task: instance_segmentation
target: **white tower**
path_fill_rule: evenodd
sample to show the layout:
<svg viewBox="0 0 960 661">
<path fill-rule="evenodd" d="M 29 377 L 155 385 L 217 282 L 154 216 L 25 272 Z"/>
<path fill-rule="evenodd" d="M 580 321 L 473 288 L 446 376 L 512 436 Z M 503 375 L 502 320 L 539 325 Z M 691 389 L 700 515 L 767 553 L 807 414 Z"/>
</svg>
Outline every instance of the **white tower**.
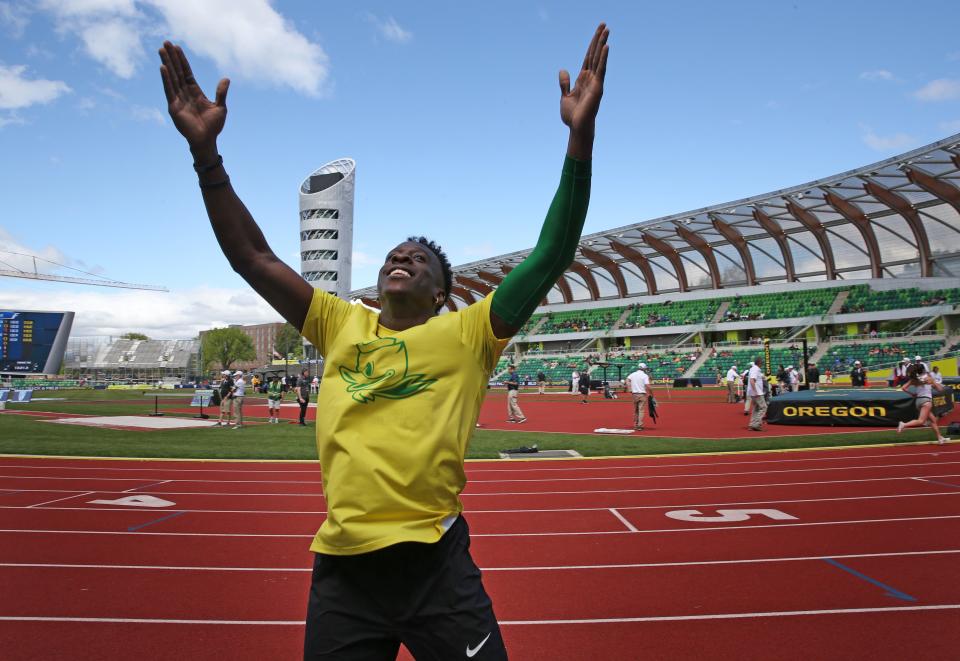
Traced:
<svg viewBox="0 0 960 661">
<path fill-rule="evenodd" d="M 355 163 L 353 159 L 345 158 L 332 161 L 313 172 L 301 183 L 299 196 L 300 222 L 301 275 L 314 286 L 345 299 L 349 298 L 351 287 L 352 237 L 355 177 Z"/>
</svg>

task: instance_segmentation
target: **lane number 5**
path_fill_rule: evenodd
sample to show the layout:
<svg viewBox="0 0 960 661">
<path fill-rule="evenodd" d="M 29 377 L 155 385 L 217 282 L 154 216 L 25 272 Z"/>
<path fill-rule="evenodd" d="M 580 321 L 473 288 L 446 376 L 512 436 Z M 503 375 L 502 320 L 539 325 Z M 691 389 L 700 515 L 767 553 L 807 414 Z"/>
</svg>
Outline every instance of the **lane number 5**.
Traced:
<svg viewBox="0 0 960 661">
<path fill-rule="evenodd" d="M 790 520 L 798 518 L 776 509 L 716 509 L 717 515 L 705 514 L 697 510 L 678 510 L 666 512 L 666 516 L 675 520 L 691 522 L 707 522 L 711 523 L 724 522 L 740 522 L 748 520 L 753 516 L 764 516 L 774 520 Z"/>
</svg>

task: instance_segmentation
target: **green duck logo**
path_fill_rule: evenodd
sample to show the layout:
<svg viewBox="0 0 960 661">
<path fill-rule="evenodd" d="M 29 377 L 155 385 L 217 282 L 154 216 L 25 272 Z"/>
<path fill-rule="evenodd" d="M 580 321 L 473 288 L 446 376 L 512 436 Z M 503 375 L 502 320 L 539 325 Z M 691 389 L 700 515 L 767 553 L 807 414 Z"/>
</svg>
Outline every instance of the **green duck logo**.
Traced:
<svg viewBox="0 0 960 661">
<path fill-rule="evenodd" d="M 347 390 L 355 401 L 362 403 L 373 401 L 378 397 L 393 399 L 404 399 L 422 391 L 437 380 L 427 378 L 422 374 L 408 374 L 408 358 L 405 342 L 394 338 L 380 338 L 374 341 L 357 344 L 357 354 L 356 363 L 353 369 L 340 365 L 339 372 L 343 380 L 347 382 Z"/>
</svg>

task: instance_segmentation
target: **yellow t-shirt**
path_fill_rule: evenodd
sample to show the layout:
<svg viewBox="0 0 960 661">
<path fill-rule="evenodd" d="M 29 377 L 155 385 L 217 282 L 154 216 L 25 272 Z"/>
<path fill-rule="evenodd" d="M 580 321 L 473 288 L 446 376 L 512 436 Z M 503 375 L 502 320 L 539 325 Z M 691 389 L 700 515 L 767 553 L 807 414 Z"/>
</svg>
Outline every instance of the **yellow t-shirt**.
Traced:
<svg viewBox="0 0 960 661">
<path fill-rule="evenodd" d="M 402 541 L 436 543 L 463 508 L 458 496 L 465 485 L 464 456 L 487 389 L 487 381 L 507 341 L 495 338 L 489 321 L 492 294 L 465 309 L 431 318 L 426 323 L 398 332 L 379 325 L 379 312 L 316 290 L 301 333 L 324 355 L 324 372 L 317 400 L 317 444 L 328 513 L 311 546 L 312 551 L 337 555 L 351 555 L 373 551 Z"/>
</svg>

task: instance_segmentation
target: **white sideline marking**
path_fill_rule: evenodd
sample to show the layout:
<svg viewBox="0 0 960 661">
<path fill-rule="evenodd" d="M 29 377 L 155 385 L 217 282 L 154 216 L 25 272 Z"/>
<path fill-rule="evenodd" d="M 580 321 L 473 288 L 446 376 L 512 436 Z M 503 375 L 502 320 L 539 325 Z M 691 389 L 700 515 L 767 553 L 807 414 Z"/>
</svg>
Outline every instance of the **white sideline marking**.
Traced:
<svg viewBox="0 0 960 661">
<path fill-rule="evenodd" d="M 24 508 L 24 509 L 35 508 L 54 503 L 78 497 L 81 497 L 97 493 L 93 491 L 89 491 L 82 493 L 75 493 L 72 495 L 44 502 L 31 505 Z"/>
<path fill-rule="evenodd" d="M 638 529 L 631 523 L 615 508 L 608 508 L 609 511 L 619 520 L 632 532 L 638 532 Z"/>
<path fill-rule="evenodd" d="M 527 533 L 471 533 L 471 537 L 507 537 L 583 536 L 596 535 L 622 535 L 733 530 L 754 529 L 779 529 L 793 527 L 825 526 L 896 522 L 960 519 L 960 515 L 944 515 L 938 516 L 815 522 L 766 524 L 762 525 L 658 529 L 610 531 L 562 532 Z M 98 531 L 88 530 L 12 529 L 0 529 L 0 533 L 19 534 L 78 534 L 101 535 L 132 535 L 137 537 L 154 536 L 213 537 L 289 538 L 312 539 L 316 536 L 311 534 L 217 533 Z"/>
<path fill-rule="evenodd" d="M 662 468 L 708 466 L 725 466 L 837 461 L 851 461 L 862 459 L 901 457 L 934 456 L 957 454 L 960 450 L 943 449 L 920 452 L 901 453 L 896 451 L 903 448 L 897 447 L 887 453 L 881 454 L 826 457 L 821 456 L 795 459 L 765 459 L 753 461 L 723 461 L 727 457 L 718 456 L 719 462 L 689 462 L 666 464 L 642 463 L 626 466 L 555 466 L 504 468 L 471 468 L 469 463 L 467 473 L 517 473 L 551 471 L 578 471 L 631 470 L 639 468 Z M 177 473 L 207 472 L 211 473 L 272 474 L 300 474 L 317 475 L 319 467 L 311 470 L 255 469 L 228 469 L 206 468 L 198 469 L 178 468 L 142 467 L 137 468 L 105 466 L 49 466 L 26 464 L 0 464 L 0 469 L 44 469 L 86 471 L 115 471 Z M 614 462 L 648 462 L 657 460 L 655 454 L 641 457 L 607 457 L 587 460 L 593 463 Z M 111 463 L 110 458 L 89 460 Z M 832 448 L 820 448 L 824 452 L 836 451 Z M 494 463 L 497 459 L 469 461 L 487 461 Z M 676 455 L 668 458 L 677 461 Z M 169 461 L 186 461 L 171 458 Z M 271 463 L 270 459 L 259 463 Z M 740 454 L 732 451 L 731 456 Z M 152 463 L 158 460 L 149 459 Z"/>
<path fill-rule="evenodd" d="M 684 478 L 723 477 L 760 474 L 764 475 L 786 473 L 802 473 L 832 471 L 847 471 L 930 466 L 960 465 L 960 461 L 934 461 L 934 462 L 838 467 L 823 467 L 754 471 L 639 475 L 557 478 L 531 478 L 484 480 L 468 480 L 468 484 L 537 483 L 631 480 L 670 479 Z M 187 480 L 171 479 L 171 483 L 187 482 L 194 483 L 237 484 L 317 484 L 317 480 Z M 0 475 L 0 479 L 70 480 L 107 481 L 121 481 L 128 482 L 138 478 L 80 477 L 13 475 Z M 636 468 L 657 470 L 662 467 L 645 466 Z"/>
<path fill-rule="evenodd" d="M 835 559 L 855 559 L 960 554 L 960 549 L 942 550 L 851 554 L 841 555 L 720 560 L 650 563 L 605 564 L 600 565 L 481 567 L 482 572 L 560 571 L 660 568 L 696 566 L 708 566 L 788 562 L 819 561 L 827 557 Z M 112 565 L 90 564 L 40 563 L 0 563 L 0 568 L 27 568 L 133 570 L 158 571 L 243 572 L 275 572 L 308 573 L 313 570 L 309 567 L 299 568 L 255 567 L 172 566 L 154 565 Z"/>
<path fill-rule="evenodd" d="M 543 625 L 600 624 L 654 622 L 781 617 L 914 611 L 949 610 L 960 609 L 960 604 L 943 604 L 937 605 L 839 609 L 794 611 L 731 613 L 700 615 L 662 616 L 624 618 L 569 619 L 565 620 L 534 620 L 500 621 L 501 626 Z M 305 626 L 302 620 L 215 620 L 126 618 L 58 617 L 20 616 L 0 616 L 0 621 L 27 622 L 66 622 L 89 623 L 150 624 L 273 626 Z"/>
<path fill-rule="evenodd" d="M 655 505 L 620 505 L 615 508 L 621 510 L 653 510 L 686 507 L 715 507 L 741 505 L 814 503 L 825 502 L 850 501 L 879 500 L 901 498 L 946 496 L 951 497 L 960 497 L 960 491 L 945 492 L 911 493 L 882 495 L 809 499 L 776 499 L 757 501 L 740 501 L 713 503 L 678 503 Z M 268 510 L 250 509 L 246 510 L 226 509 L 199 509 L 179 508 L 178 511 L 193 513 L 209 513 L 297 515 L 326 515 L 326 510 Z M 500 509 L 484 510 L 464 509 L 465 514 L 536 513 L 582 512 L 605 511 L 611 509 L 606 507 L 586 507 L 584 508 L 554 508 Z M 56 511 L 81 511 L 92 512 L 131 511 L 127 508 L 91 507 L 50 507 L 45 509 Z M 26 509 L 28 506 L 9 506 L 0 506 L 0 509 Z M 22 490 L 14 493 L 34 491 L 48 492 L 44 490 Z M 922 481 L 922 478 L 910 478 Z"/>
</svg>

